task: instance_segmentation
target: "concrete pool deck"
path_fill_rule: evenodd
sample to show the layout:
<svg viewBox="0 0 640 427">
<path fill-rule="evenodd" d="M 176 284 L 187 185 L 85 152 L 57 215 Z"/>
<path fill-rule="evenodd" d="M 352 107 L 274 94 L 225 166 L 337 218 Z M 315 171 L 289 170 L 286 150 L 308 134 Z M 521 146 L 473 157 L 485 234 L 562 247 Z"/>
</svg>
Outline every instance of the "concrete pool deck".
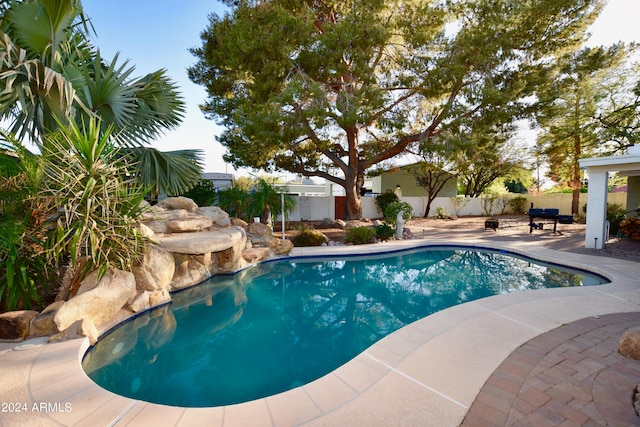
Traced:
<svg viewBox="0 0 640 427">
<path fill-rule="evenodd" d="M 431 235 L 428 241 L 420 240 L 393 242 L 378 245 L 319 248 L 295 248 L 293 255 L 351 254 L 393 250 L 423 244 L 455 244 L 504 249 L 539 259 L 588 269 L 609 278 L 611 283 L 595 287 L 547 289 L 495 296 L 455 306 L 413 323 L 386 337 L 337 370 L 313 382 L 288 392 L 242 404 L 215 408 L 180 408 L 146 403 L 115 395 L 94 384 L 82 371 L 80 360 L 88 345 L 86 339 L 47 344 L 43 338 L 18 343 L 0 343 L 0 402 L 0 425 L 139 426 L 153 425 L 172 426 L 212 425 L 219 426 L 391 426 L 454 426 L 461 425 L 506 425 L 496 413 L 521 415 L 523 405 L 507 398 L 476 402 L 496 380 L 493 375 L 510 369 L 508 363 L 525 345 L 562 329 L 556 328 L 584 319 L 595 319 L 616 313 L 640 313 L 640 262 L 582 251 L 572 252 L 549 249 L 541 236 L 513 235 L 504 241 L 501 234 L 490 232 L 463 236 Z M 588 331 L 599 329 L 592 325 L 555 339 L 558 345 L 578 339 Z M 599 422 L 595 414 L 581 423 L 577 414 L 575 419 L 566 418 L 568 426 Z M 529 372 L 537 372 L 540 360 L 529 359 L 532 367 Z M 607 329 L 603 330 L 617 339 L 619 332 L 615 327 Z M 630 314 L 623 321 L 631 324 L 640 318 Z M 514 386 L 506 386 L 497 392 L 500 398 L 505 390 Z M 546 401 L 567 398 L 553 395 Z M 538 401 L 542 412 L 546 402 Z M 533 406 L 533 397 L 526 404 Z"/>
</svg>

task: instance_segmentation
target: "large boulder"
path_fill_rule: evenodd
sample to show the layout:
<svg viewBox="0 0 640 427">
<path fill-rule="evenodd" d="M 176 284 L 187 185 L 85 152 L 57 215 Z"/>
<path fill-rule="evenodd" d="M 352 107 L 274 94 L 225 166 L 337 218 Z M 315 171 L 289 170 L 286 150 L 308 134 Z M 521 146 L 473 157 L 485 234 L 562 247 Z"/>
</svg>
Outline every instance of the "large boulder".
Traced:
<svg viewBox="0 0 640 427">
<path fill-rule="evenodd" d="M 155 233 L 164 234 L 168 232 L 167 221 L 184 219 L 188 218 L 189 214 L 186 209 L 168 210 L 161 208 L 157 208 L 158 210 L 148 213 L 143 216 L 143 224 L 149 228 Z"/>
<path fill-rule="evenodd" d="M 243 246 L 246 238 L 245 232 L 241 229 L 232 227 L 230 228 L 199 232 L 197 233 L 178 233 L 166 236 L 156 237 L 156 242 L 170 252 L 174 253 L 189 254 L 203 254 L 223 251 L 233 246 L 237 242 L 241 241 Z"/>
<path fill-rule="evenodd" d="M 256 263 L 260 261 L 264 260 L 268 258 L 270 254 L 269 248 L 245 248 L 242 253 L 243 259 L 249 263 Z"/>
<path fill-rule="evenodd" d="M 189 212 L 194 212 L 197 210 L 198 206 L 192 199 L 181 196 L 179 197 L 168 197 L 162 200 L 157 205 L 169 210 L 183 209 Z"/>
<path fill-rule="evenodd" d="M 152 229 L 144 224 L 140 224 L 139 227 L 140 227 L 140 231 L 143 237 L 145 237 L 149 239 L 152 239 L 155 233 Z"/>
<path fill-rule="evenodd" d="M 236 217 L 234 217 L 230 219 L 231 226 L 239 227 L 245 230 L 247 230 L 248 226 L 248 223 L 241 219 Z"/>
<path fill-rule="evenodd" d="M 144 291 L 139 291 L 135 297 L 128 301 L 127 308 L 133 312 L 138 313 L 146 310 L 150 308 L 149 298 L 150 296 L 150 292 L 146 290 L 142 290 Z"/>
<path fill-rule="evenodd" d="M 137 289 L 152 291 L 165 289 L 169 287 L 175 271 L 175 262 L 172 254 L 162 247 L 155 245 L 151 245 L 145 254 L 142 263 L 136 266 L 132 269 L 137 285 Z"/>
<path fill-rule="evenodd" d="M 218 264 L 219 271 L 228 272 L 236 271 L 246 266 L 246 262 L 243 257 L 243 251 L 245 250 L 246 244 L 245 239 L 233 240 L 231 247 L 226 250 L 222 251 L 217 254 Z"/>
<path fill-rule="evenodd" d="M 30 335 L 35 336 L 49 336 L 59 332 L 54 320 L 54 318 L 59 308 L 64 305 L 65 301 L 56 301 L 48 306 L 39 314 L 31 320 L 30 329 Z"/>
<path fill-rule="evenodd" d="M 211 253 L 205 254 L 201 256 L 177 253 L 174 254 L 175 264 L 175 272 L 171 284 L 171 290 L 181 289 L 195 285 L 210 277 L 216 269 L 217 257 L 214 260 Z"/>
<path fill-rule="evenodd" d="M 262 223 L 254 222 L 249 224 L 247 229 L 247 233 L 253 236 L 264 237 L 272 235 L 272 231 L 268 225 Z"/>
<path fill-rule="evenodd" d="M 98 271 L 91 272 L 83 281 L 77 295 L 72 298 L 59 308 L 54 318 L 59 331 L 63 331 L 79 320 L 85 320 L 96 326 L 104 324 L 111 320 L 118 312 L 122 308 L 136 295 L 136 283 L 133 273 L 113 269 L 109 269 L 101 280 L 97 281 Z"/>
<path fill-rule="evenodd" d="M 208 207 L 199 207 L 196 212 L 197 214 L 202 215 L 208 217 L 212 219 L 214 225 L 218 227 L 228 227 L 232 224 L 228 213 L 223 210 L 219 207 L 215 206 L 210 206 Z"/>
<path fill-rule="evenodd" d="M 293 249 L 294 245 L 290 240 L 274 238 L 269 241 L 269 245 L 270 249 L 274 251 L 276 255 L 282 255 L 287 254 Z"/>
<path fill-rule="evenodd" d="M 164 234 L 168 233 L 168 231 L 167 224 L 165 220 L 154 220 L 150 221 L 146 221 L 143 225 L 145 226 L 155 234 Z"/>
<path fill-rule="evenodd" d="M 7 312 L 0 314 L 0 339 L 17 340 L 26 338 L 29 334 L 31 320 L 38 315 L 38 311 L 28 310 Z"/>
<path fill-rule="evenodd" d="M 184 219 L 177 219 L 167 220 L 166 224 L 168 232 L 175 233 L 193 232 L 197 232 L 202 231 L 208 228 L 213 224 L 213 220 L 209 217 L 200 215 L 191 215 Z"/>
<path fill-rule="evenodd" d="M 51 336 L 48 340 L 48 342 L 53 343 L 78 338 L 82 336 L 88 337 L 91 345 L 95 344 L 99 337 L 99 333 L 93 322 L 87 319 L 82 319 L 76 321 L 64 330 Z"/>
<path fill-rule="evenodd" d="M 171 301 L 171 295 L 167 289 L 158 290 L 154 291 L 149 294 L 149 306 L 154 307 L 168 303 Z"/>
<path fill-rule="evenodd" d="M 273 233 L 271 229 L 268 225 L 256 222 L 248 224 L 247 230 L 247 234 L 248 238 L 254 245 L 261 246 L 267 246 L 272 238 Z"/>
</svg>

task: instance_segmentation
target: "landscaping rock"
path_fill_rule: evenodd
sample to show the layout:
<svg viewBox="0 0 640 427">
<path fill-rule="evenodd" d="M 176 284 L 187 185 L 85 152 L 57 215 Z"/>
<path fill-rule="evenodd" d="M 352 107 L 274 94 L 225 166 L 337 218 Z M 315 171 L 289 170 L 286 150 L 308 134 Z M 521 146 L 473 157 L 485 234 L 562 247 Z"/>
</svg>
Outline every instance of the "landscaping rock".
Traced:
<svg viewBox="0 0 640 427">
<path fill-rule="evenodd" d="M 75 339 L 83 336 L 88 337 L 91 345 L 95 344 L 99 336 L 96 326 L 89 319 L 81 319 L 76 321 L 64 330 L 52 336 L 48 340 L 48 342 L 52 343 Z"/>
<path fill-rule="evenodd" d="M 620 340 L 619 345 L 619 350 L 620 354 L 626 357 L 635 359 L 640 361 L 640 326 L 636 326 L 625 331 Z"/>
<path fill-rule="evenodd" d="M 175 261 L 173 255 L 168 251 L 162 247 L 155 245 L 151 245 L 148 251 L 144 256 L 142 264 L 133 268 L 132 271 L 135 277 L 137 289 L 150 291 L 166 289 L 171 283 L 175 270 Z"/>
<path fill-rule="evenodd" d="M 63 331 L 79 320 L 88 320 L 94 325 L 100 325 L 110 320 L 132 298 L 136 295 L 136 285 L 133 273 L 110 268 L 101 280 L 97 282 L 97 271 L 92 272 L 82 283 L 77 295 L 60 307 L 54 318 L 58 330 Z"/>
<path fill-rule="evenodd" d="M 154 232 L 151 228 L 144 224 L 140 224 L 140 229 L 142 236 L 143 236 L 149 239 L 152 239 L 155 233 Z"/>
<path fill-rule="evenodd" d="M 336 219 L 332 224 L 334 228 L 344 229 L 345 228 L 347 224 L 344 220 L 340 219 Z"/>
<path fill-rule="evenodd" d="M 217 262 L 217 257 L 215 261 L 211 259 L 211 254 L 209 253 L 209 265 L 204 265 L 208 263 L 206 257 L 197 257 L 193 255 L 176 253 L 174 254 L 175 264 L 175 272 L 172 279 L 170 287 L 173 290 L 181 289 L 192 286 L 201 282 L 212 275 L 212 270 L 215 270 L 215 262 Z"/>
<path fill-rule="evenodd" d="M 248 226 L 248 223 L 241 219 L 236 217 L 230 219 L 231 226 L 235 226 L 243 228 L 245 230 L 247 230 Z"/>
<path fill-rule="evenodd" d="M 249 224 L 247 228 L 247 237 L 252 243 L 254 247 L 256 246 L 267 247 L 270 241 L 273 237 L 272 230 L 266 224 L 258 223 L 253 222 Z"/>
<path fill-rule="evenodd" d="M 154 307 L 171 302 L 171 297 L 167 289 L 158 290 L 154 291 L 149 294 L 149 306 Z"/>
<path fill-rule="evenodd" d="M 195 212 L 198 208 L 198 206 L 192 199 L 181 196 L 179 197 L 168 197 L 162 200 L 157 205 L 169 210 L 183 209 L 189 212 Z"/>
<path fill-rule="evenodd" d="M 145 290 L 138 293 L 133 299 L 128 302 L 127 306 L 132 312 L 137 313 L 147 310 L 151 307 L 149 301 L 150 291 Z"/>
<path fill-rule="evenodd" d="M 247 233 L 251 236 L 265 237 L 268 236 L 270 237 L 272 235 L 272 231 L 268 225 L 260 223 L 252 222 L 254 223 L 249 224 L 247 229 Z"/>
<path fill-rule="evenodd" d="M 184 209 L 176 209 L 174 210 L 168 210 L 160 211 L 155 214 L 152 219 L 157 220 L 171 220 L 186 219 L 190 215 L 188 211 Z"/>
<path fill-rule="evenodd" d="M 48 306 L 39 314 L 31 320 L 30 327 L 30 336 L 49 336 L 59 332 L 54 320 L 54 318 L 59 308 L 64 305 L 65 301 L 56 301 Z"/>
<path fill-rule="evenodd" d="M 165 220 L 153 220 L 151 221 L 145 221 L 143 225 L 147 227 L 149 229 L 155 234 L 164 234 L 168 233 L 168 230 L 167 225 Z"/>
<path fill-rule="evenodd" d="M 231 223 L 228 213 L 216 206 L 212 206 L 208 207 L 201 207 L 197 209 L 196 213 L 210 218 L 212 219 L 214 225 L 218 227 L 230 227 Z"/>
<path fill-rule="evenodd" d="M 251 248 L 245 249 L 242 253 L 243 259 L 249 263 L 255 263 L 264 260 L 268 258 L 270 254 L 269 248 Z"/>
<path fill-rule="evenodd" d="M 290 240 L 273 238 L 269 242 L 269 247 L 274 251 L 276 255 L 282 255 L 287 254 L 293 249 L 294 245 Z"/>
<path fill-rule="evenodd" d="M 230 248 L 217 254 L 219 271 L 230 272 L 236 271 L 246 265 L 246 262 L 243 257 L 242 254 L 245 247 L 245 240 L 236 240 Z"/>
<path fill-rule="evenodd" d="M 236 228 L 224 229 L 194 233 L 181 233 L 155 238 L 156 242 L 161 246 L 173 253 L 190 254 L 202 254 L 223 251 L 231 247 L 241 240 L 244 247 L 244 233 Z"/>
<path fill-rule="evenodd" d="M 21 310 L 19 311 L 13 311 L 0 314 L 0 339 L 17 340 L 26 338 L 29 334 L 31 320 L 38 315 L 38 311 L 28 310 Z"/>
<path fill-rule="evenodd" d="M 197 232 L 202 231 L 208 228 L 213 224 L 213 220 L 209 217 L 198 215 L 192 215 L 184 219 L 177 219 L 167 220 L 166 224 L 168 232 L 175 233 L 193 232 Z"/>
</svg>

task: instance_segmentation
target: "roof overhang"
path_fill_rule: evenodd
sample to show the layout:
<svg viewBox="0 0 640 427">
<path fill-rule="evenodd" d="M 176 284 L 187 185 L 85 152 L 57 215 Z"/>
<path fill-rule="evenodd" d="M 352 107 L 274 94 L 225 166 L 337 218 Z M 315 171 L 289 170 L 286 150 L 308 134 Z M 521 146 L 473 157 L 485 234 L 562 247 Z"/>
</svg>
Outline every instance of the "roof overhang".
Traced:
<svg viewBox="0 0 640 427">
<path fill-rule="evenodd" d="M 579 159 L 579 164 L 582 169 L 593 172 L 603 172 L 616 171 L 621 173 L 621 175 L 633 176 L 640 175 L 640 153 L 636 153 L 635 149 L 631 154 L 615 156 Z"/>
</svg>

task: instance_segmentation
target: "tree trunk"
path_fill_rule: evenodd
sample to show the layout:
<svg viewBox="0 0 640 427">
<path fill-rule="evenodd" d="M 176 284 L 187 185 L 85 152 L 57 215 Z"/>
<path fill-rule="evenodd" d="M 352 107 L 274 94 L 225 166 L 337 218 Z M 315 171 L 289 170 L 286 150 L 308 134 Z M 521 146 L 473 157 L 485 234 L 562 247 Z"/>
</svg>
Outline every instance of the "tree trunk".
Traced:
<svg viewBox="0 0 640 427">
<path fill-rule="evenodd" d="M 357 220 L 362 219 L 362 205 L 360 192 L 364 183 L 364 173 L 353 173 L 355 174 L 348 173 L 345 178 L 346 203 L 345 210 L 345 219 L 350 220 Z"/>
<path fill-rule="evenodd" d="M 435 196 L 433 197 L 430 195 L 433 193 L 428 193 L 426 206 L 425 208 L 424 217 L 427 218 L 428 218 L 431 206 L 432 203 L 435 198 Z"/>
<path fill-rule="evenodd" d="M 571 181 L 572 195 L 572 205 L 571 210 L 573 215 L 577 215 L 579 210 L 579 200 L 581 184 L 581 173 L 579 164 L 579 160 L 581 156 L 581 139 L 579 135 L 574 136 L 574 150 L 575 156 L 573 160 L 572 183 Z"/>
<path fill-rule="evenodd" d="M 362 218 L 362 205 L 360 197 L 360 190 L 357 185 L 347 185 L 345 189 L 346 193 L 345 219 L 350 220 L 358 220 Z"/>
<path fill-rule="evenodd" d="M 571 207 L 572 213 L 573 215 L 577 215 L 579 210 L 579 208 L 580 186 L 578 184 L 578 189 L 574 188 L 572 192 L 572 203 Z"/>
</svg>

